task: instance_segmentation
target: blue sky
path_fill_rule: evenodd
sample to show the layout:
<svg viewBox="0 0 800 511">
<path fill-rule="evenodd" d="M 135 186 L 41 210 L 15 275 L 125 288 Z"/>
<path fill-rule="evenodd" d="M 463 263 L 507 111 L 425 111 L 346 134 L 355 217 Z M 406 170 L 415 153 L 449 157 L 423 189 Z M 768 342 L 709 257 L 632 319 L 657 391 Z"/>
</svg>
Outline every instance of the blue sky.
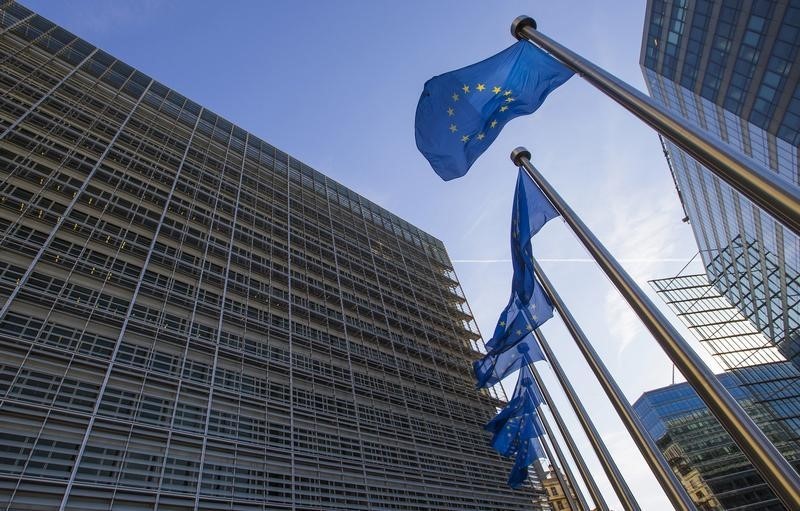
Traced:
<svg viewBox="0 0 800 511">
<path fill-rule="evenodd" d="M 516 15 L 527 14 L 537 19 L 540 30 L 637 87 L 644 89 L 639 60 L 645 1 L 628 0 L 536 2 L 418 1 L 282 2 L 129 0 L 72 0 L 64 2 L 22 0 L 25 5 L 266 140 L 444 241 L 481 330 L 489 333 L 508 296 L 511 272 L 509 260 L 508 231 L 516 170 L 508 158 L 512 148 L 523 144 L 533 152 L 533 162 L 642 285 L 649 279 L 675 275 L 697 252 L 655 133 L 577 76 L 553 93 L 537 113 L 512 121 L 466 177 L 444 184 L 414 147 L 414 110 L 424 82 L 432 76 L 479 61 L 514 43 L 508 28 Z M 534 239 L 534 252 L 632 402 L 646 390 L 671 383 L 672 366 L 560 220 L 550 222 Z M 557 317 L 543 327 L 644 509 L 670 509 L 667 502 Z M 617 502 L 601 475 L 600 481 L 610 503 Z M 585 452 L 591 450 L 580 435 L 576 435 Z M 686 334 L 707 361 L 706 352 Z"/>
</svg>

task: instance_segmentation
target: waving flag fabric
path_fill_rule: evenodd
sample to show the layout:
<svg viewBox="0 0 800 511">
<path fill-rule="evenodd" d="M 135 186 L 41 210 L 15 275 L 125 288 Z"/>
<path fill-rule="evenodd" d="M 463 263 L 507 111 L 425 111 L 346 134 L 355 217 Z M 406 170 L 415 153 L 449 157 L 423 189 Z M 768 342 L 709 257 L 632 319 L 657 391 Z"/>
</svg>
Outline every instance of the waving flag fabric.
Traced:
<svg viewBox="0 0 800 511">
<path fill-rule="evenodd" d="M 521 368 L 537 361 L 544 360 L 544 355 L 535 338 L 531 333 L 527 333 L 503 351 L 495 354 L 488 354 L 473 363 L 473 368 L 476 378 L 478 388 L 493 386 Z"/>
<path fill-rule="evenodd" d="M 524 172 L 519 171 L 512 211 L 511 244 L 513 275 L 511 297 L 498 322 L 493 337 L 486 344 L 488 351 L 486 356 L 472 364 L 479 388 L 494 385 L 518 369 L 521 365 L 544 359 L 544 355 L 530 333 L 553 316 L 553 307 L 534 274 L 531 239 L 548 221 L 559 215 L 542 192 Z"/>
<path fill-rule="evenodd" d="M 534 381 L 529 367 L 525 365 L 520 368 L 520 375 L 512 399 L 507 403 L 506 407 L 483 427 L 493 434 L 492 447 L 503 456 L 515 456 L 515 462 L 510 475 L 508 483 L 513 489 L 520 486 L 527 477 L 529 465 L 539 458 L 545 458 L 540 438 L 545 432 L 538 414 L 538 408 L 544 401 Z"/>
<path fill-rule="evenodd" d="M 531 239 L 547 221 L 559 215 L 539 188 L 521 169 L 518 176 L 512 212 L 511 243 L 513 270 L 512 291 L 508 304 L 501 314 L 492 338 L 486 343 L 487 355 L 473 363 L 478 388 L 492 386 L 519 370 L 519 375 L 513 398 L 484 428 L 493 433 L 492 447 L 503 456 L 514 456 L 515 461 L 507 484 L 517 489 L 528 477 L 528 468 L 536 459 L 545 457 L 540 437 L 545 434 L 537 411 L 543 400 L 531 374 L 530 364 L 546 358 L 532 332 L 553 315 L 553 306 L 535 277 L 534 271 Z"/>
<path fill-rule="evenodd" d="M 541 49 L 526 41 L 519 41 L 507 49 L 481 62 L 431 78 L 426 82 L 416 110 L 415 133 L 417 147 L 429 162 L 436 173 L 445 181 L 463 176 L 475 161 L 493 142 L 505 124 L 515 117 L 532 113 L 543 103 L 548 94 L 570 78 L 573 72 Z"/>
</svg>

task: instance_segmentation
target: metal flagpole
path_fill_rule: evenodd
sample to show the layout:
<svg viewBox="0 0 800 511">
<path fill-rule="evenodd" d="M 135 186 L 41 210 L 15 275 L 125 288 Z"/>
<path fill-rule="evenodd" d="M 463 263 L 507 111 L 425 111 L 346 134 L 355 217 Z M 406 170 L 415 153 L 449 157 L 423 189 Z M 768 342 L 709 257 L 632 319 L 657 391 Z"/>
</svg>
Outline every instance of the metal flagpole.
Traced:
<svg viewBox="0 0 800 511">
<path fill-rule="evenodd" d="M 575 511 L 590 511 L 577 484 L 573 473 L 551 429 L 546 417 L 543 413 L 538 413 L 548 438 L 541 440 L 544 450 L 554 469 L 555 474 L 562 488 L 569 503 L 571 509 Z M 555 459 L 548 443 L 548 439 L 555 452 Z M 573 491 L 580 501 L 576 502 L 572 495 Z M 556 459 L 561 466 L 561 471 L 556 463 L 553 463 Z"/>
<path fill-rule="evenodd" d="M 640 511 L 640 507 L 599 434 L 568 378 L 541 331 L 537 329 L 535 332 L 545 355 L 556 377 L 563 389 L 582 427 L 623 507 L 627 511 Z M 540 272 L 538 265 L 534 260 L 536 271 Z M 549 295 L 546 285 L 545 293 Z"/>
<path fill-rule="evenodd" d="M 513 162 L 524 169 L 554 206 L 611 281 L 620 292 L 668 356 L 673 361 L 692 387 L 783 503 L 789 509 L 800 509 L 800 476 L 773 445 L 688 344 L 594 235 L 530 162 L 530 152 L 520 146 L 513 151 L 511 157 Z"/>
<path fill-rule="evenodd" d="M 696 511 L 696 506 L 649 435 L 611 374 L 577 322 L 537 262 L 533 260 L 535 272 L 544 289 L 584 357 L 638 448 L 675 509 L 682 511 Z M 546 356 L 550 347 L 544 343 L 543 347 Z M 551 362 L 556 359 L 548 355 Z"/>
<path fill-rule="evenodd" d="M 723 143 L 710 139 L 697 128 L 683 121 L 647 96 L 611 74 L 536 30 L 536 22 L 528 16 L 518 16 L 511 25 L 512 35 L 518 39 L 524 38 L 544 48 L 568 67 L 580 74 L 584 79 L 680 147 L 717 176 L 795 233 L 800 235 L 800 193 L 790 188 L 774 173 L 755 161 L 746 159 L 729 150 Z"/>
<path fill-rule="evenodd" d="M 551 395 L 547 387 L 545 386 L 540 373 L 535 364 L 531 363 L 529 366 L 536 382 L 552 415 L 557 427 L 565 441 L 567 448 L 575 462 L 579 472 L 586 484 L 590 495 L 598 509 L 602 511 L 610 511 L 607 504 L 595 482 L 589 469 L 580 451 L 574 441 L 559 411 L 555 405 Z M 543 337 L 539 330 L 536 330 L 537 340 Z M 580 491 L 579 487 L 574 489 L 576 492 Z"/>
</svg>

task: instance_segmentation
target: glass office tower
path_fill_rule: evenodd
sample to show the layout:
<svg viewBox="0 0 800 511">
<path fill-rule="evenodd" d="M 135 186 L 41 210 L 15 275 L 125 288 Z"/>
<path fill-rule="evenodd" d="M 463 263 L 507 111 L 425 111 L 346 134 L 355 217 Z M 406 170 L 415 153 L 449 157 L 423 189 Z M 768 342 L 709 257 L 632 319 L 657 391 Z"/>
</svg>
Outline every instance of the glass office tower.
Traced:
<svg viewBox="0 0 800 511">
<path fill-rule="evenodd" d="M 744 157 L 781 177 L 786 187 L 798 189 L 800 181 L 798 150 L 800 143 L 800 68 L 797 64 L 800 45 L 800 3 L 762 0 L 649 0 L 643 38 L 641 62 L 648 89 L 654 99 Z M 800 366 L 800 329 L 800 239 L 716 177 L 669 141 L 664 141 L 676 185 L 699 246 L 706 271 L 713 285 L 776 345 L 786 359 Z"/>
<path fill-rule="evenodd" d="M 705 275 L 690 274 L 651 281 L 651 285 L 673 311 L 712 354 L 721 367 L 728 371 L 729 378 L 738 377 L 738 385 L 744 387 L 752 398 L 765 404 L 772 415 L 772 420 L 783 423 L 796 445 L 800 449 L 800 373 L 794 365 L 787 362 L 781 351 L 710 283 Z"/>
<path fill-rule="evenodd" d="M 779 426 L 781 439 L 776 446 L 797 467 L 800 442 L 800 268 L 800 242 L 797 236 L 747 200 L 668 140 L 664 140 L 665 153 L 682 203 L 696 238 L 705 270 L 705 275 L 680 275 L 651 282 L 653 286 L 728 372 L 724 380 L 746 394 L 747 409 L 766 433 Z M 786 187 L 797 189 L 800 178 L 798 147 L 800 143 L 800 68 L 797 64 L 800 47 L 800 2 L 759 0 L 648 0 L 642 43 L 641 64 L 650 96 L 674 113 L 758 166 L 779 176 Z M 725 456 L 704 444 L 705 432 L 697 443 L 686 442 L 682 447 L 687 470 L 704 471 L 704 463 L 714 463 L 713 459 L 704 460 L 701 456 Z M 700 432 L 718 426 L 704 410 L 685 420 Z M 747 498 L 759 509 L 771 499 L 765 488 Z M 735 486 L 722 487 L 716 497 L 727 507 Z M 676 396 L 677 404 L 688 396 Z"/>
<path fill-rule="evenodd" d="M 528 510 L 534 490 L 510 491 L 504 483 L 511 464 L 492 452 L 480 426 L 495 413 L 497 399 L 474 390 L 470 365 L 479 336 L 443 243 L 265 142 L 14 2 L 1 2 L 0 7 L 0 433 L 0 508 L 19 510 L 464 510 Z"/>
<path fill-rule="evenodd" d="M 690 386 L 686 382 L 646 392 L 635 402 L 634 408 L 648 432 L 654 440 L 692 499 L 700 510 L 770 510 L 781 511 L 785 509 L 758 473 Z M 766 434 L 796 466 L 800 465 L 800 453 L 784 423 L 772 421 L 773 411 L 753 397 L 747 388 L 739 385 L 739 379 L 728 373 L 718 375 L 721 382 L 748 413 L 764 430 Z M 742 372 L 761 372 L 765 365 L 743 369 Z"/>
</svg>

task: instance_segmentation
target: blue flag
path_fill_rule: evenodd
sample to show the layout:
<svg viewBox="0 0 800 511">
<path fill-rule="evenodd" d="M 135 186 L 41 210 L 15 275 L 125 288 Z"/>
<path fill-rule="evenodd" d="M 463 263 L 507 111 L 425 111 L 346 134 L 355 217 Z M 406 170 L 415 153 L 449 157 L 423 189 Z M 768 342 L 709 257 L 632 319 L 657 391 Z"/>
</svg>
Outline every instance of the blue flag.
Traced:
<svg viewBox="0 0 800 511">
<path fill-rule="evenodd" d="M 511 250 L 513 271 L 512 290 L 509 303 L 501 314 L 492 339 L 486 346 L 493 346 L 495 338 L 502 335 L 508 325 L 520 311 L 527 310 L 535 329 L 552 316 L 553 310 L 552 304 L 543 291 L 534 274 L 532 247 L 530 240 L 549 220 L 558 216 L 557 212 L 539 188 L 524 171 L 519 170 L 512 209 Z"/>
<path fill-rule="evenodd" d="M 505 350 L 494 353 L 490 353 L 472 363 L 477 382 L 476 388 L 493 386 L 522 367 L 545 358 L 545 357 L 532 333 L 528 332 L 509 345 Z"/>
<path fill-rule="evenodd" d="M 495 331 L 495 335 L 485 344 L 489 355 L 498 354 L 511 347 L 533 331 L 538 325 L 537 320 L 539 316 L 534 317 L 527 314 L 523 313 L 521 305 L 516 298 L 504 311 Z"/>
<path fill-rule="evenodd" d="M 544 400 L 535 384 L 530 369 L 526 366 L 521 369 L 514 394 L 504 409 L 485 425 L 485 429 L 493 433 L 492 446 L 499 453 L 504 456 L 510 456 L 515 455 L 515 462 L 509 477 L 508 484 L 513 488 L 519 487 L 526 479 L 528 475 L 528 466 L 539 458 L 545 458 L 540 438 L 545 432 L 538 415 L 538 407 Z"/>
<path fill-rule="evenodd" d="M 552 306 L 534 277 L 533 255 L 530 240 L 544 225 L 547 221 L 558 216 L 557 212 L 539 188 L 524 171 L 520 169 L 515 194 L 512 214 L 511 245 L 512 264 L 514 269 L 512 284 L 512 296 L 515 295 L 521 304 L 528 304 L 533 301 L 536 305 L 546 305 L 549 310 L 548 320 L 552 315 Z M 546 315 L 545 311 L 539 311 L 541 315 Z"/>
<path fill-rule="evenodd" d="M 511 349 L 531 332 L 553 316 L 553 306 L 535 277 L 533 264 L 531 239 L 544 225 L 547 221 L 559 215 L 538 187 L 524 172 L 520 169 L 517 183 L 512 211 L 511 246 L 513 273 L 511 297 L 508 304 L 501 314 L 492 338 L 486 344 L 488 355 L 473 364 L 479 387 L 494 384 L 517 369 L 522 361 L 520 351 Z M 531 361 L 544 359 L 537 343 L 532 338 L 522 347 Z"/>
<path fill-rule="evenodd" d="M 492 338 L 484 344 L 490 355 L 506 349 L 523 337 L 518 331 L 523 329 L 527 333 L 531 332 L 553 316 L 553 306 L 537 281 L 532 300 L 524 307 L 516 296 L 512 296 L 512 301 L 503 311 L 499 319 Z"/>
<path fill-rule="evenodd" d="M 536 437 L 528 440 L 522 443 L 515 457 L 515 462 L 509 475 L 508 484 L 511 488 L 518 488 L 524 483 L 528 476 L 529 472 L 528 467 L 535 461 L 540 458 L 545 458 L 540 438 Z"/>
<path fill-rule="evenodd" d="M 429 162 L 436 173 L 445 181 L 463 176 L 479 156 L 490 146 L 506 123 L 516 117 L 532 113 L 541 106 L 548 94 L 570 78 L 574 73 L 548 54 L 527 41 L 519 41 L 507 49 L 479 63 L 431 78 L 426 83 L 417 107 L 415 125 L 416 146 Z"/>
<path fill-rule="evenodd" d="M 510 456 L 516 453 L 523 441 L 534 437 L 538 438 L 544 434 L 544 430 L 538 415 L 538 407 L 544 400 L 535 384 L 529 367 L 525 365 L 521 369 L 519 378 L 512 398 L 498 414 L 483 427 L 493 433 L 492 446 L 500 454 L 504 456 Z"/>
</svg>

